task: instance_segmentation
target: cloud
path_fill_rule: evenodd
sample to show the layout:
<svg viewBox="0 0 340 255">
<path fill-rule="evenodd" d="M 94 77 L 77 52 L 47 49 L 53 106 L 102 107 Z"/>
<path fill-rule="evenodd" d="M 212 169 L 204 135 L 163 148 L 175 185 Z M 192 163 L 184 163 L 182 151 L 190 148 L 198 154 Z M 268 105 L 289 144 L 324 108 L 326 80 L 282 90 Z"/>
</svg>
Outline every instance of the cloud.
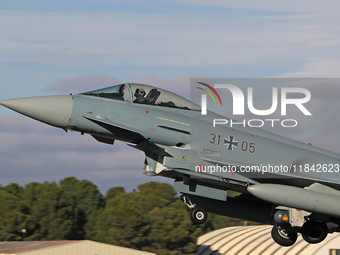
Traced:
<svg viewBox="0 0 340 255">
<path fill-rule="evenodd" d="M 1 167 L 0 184 L 6 185 L 12 182 L 18 183 L 24 185 L 30 182 L 58 181 L 69 176 L 74 176 L 80 179 L 88 179 L 98 186 L 103 193 L 112 186 L 124 185 L 129 190 L 136 188 L 138 184 L 152 180 L 143 175 L 144 154 L 131 148 L 124 143 L 118 141 L 112 146 L 100 143 L 88 135 L 81 136 L 80 134 L 71 132 L 67 134 L 63 130 L 54 128 L 36 121 L 32 121 L 25 117 L 16 114 L 14 115 L 0 116 L 0 157 Z M 155 181 L 167 181 L 163 178 L 156 178 Z"/>
<path fill-rule="evenodd" d="M 56 93 L 74 94 L 124 82 L 141 82 L 158 86 L 188 97 L 189 93 L 186 87 L 192 74 L 208 77 L 256 77 L 275 76 L 279 74 L 283 77 L 317 77 L 336 77 L 340 58 L 340 24 L 338 15 L 332 15 L 340 9 L 334 6 L 334 0 L 326 3 L 302 4 L 293 2 L 289 5 L 264 1 L 257 2 L 213 1 L 180 1 L 176 3 L 168 3 L 170 8 L 161 14 L 152 8 L 148 11 L 129 11 L 129 9 L 109 9 L 104 12 L 88 11 L 88 12 L 64 10 L 34 11 L 25 8 L 0 11 L 0 23 L 5 25 L 0 27 L 1 38 L 0 42 L 1 76 L 0 94 L 3 99 Z M 74 2 L 75 6 L 83 2 Z"/>
<path fill-rule="evenodd" d="M 50 13 L 23 11 L 1 11 L 0 20 L 2 24 L 10 24 L 11 29 L 0 28 L 2 36 L 0 52 L 3 60 L 12 61 L 26 61 L 34 63 L 40 62 L 70 68 L 79 67 L 88 68 L 93 66 L 122 67 L 132 66 L 139 67 L 196 67 L 226 65 L 230 65 L 238 63 L 267 63 L 279 58 L 284 59 L 299 56 L 304 58 L 313 56 L 317 57 L 323 48 L 333 45 L 339 45 L 339 23 L 334 21 L 339 18 L 316 17 L 323 22 L 315 24 L 310 22 L 316 18 L 310 12 L 319 10 L 316 8 L 307 7 L 299 17 L 290 14 L 289 19 L 284 15 L 275 13 L 271 15 L 258 13 L 247 16 L 234 13 L 229 8 L 293 11 L 295 4 L 285 9 L 283 4 L 271 4 L 264 0 L 262 4 L 243 4 L 219 1 L 209 1 L 209 5 L 224 5 L 226 13 L 170 13 L 164 14 L 146 13 L 99 13 Z M 269 23 L 267 19 L 278 18 L 282 15 L 286 18 Z M 188 1 L 193 4 L 204 4 L 199 1 Z M 322 4 L 321 10 L 325 9 L 326 4 Z M 15 35 L 10 31 L 16 31 Z"/>
<path fill-rule="evenodd" d="M 216 6 L 228 8 L 243 9 L 255 10 L 273 12 L 287 12 L 298 13 L 296 12 L 305 13 L 321 13 L 327 15 L 332 14 L 336 14 L 339 7 L 337 0 L 327 0 L 322 2 L 316 1 L 318 0 L 306 1 L 307 0 L 297 1 L 289 0 L 284 2 L 280 2 L 267 0 L 252 1 L 252 0 L 241 1 L 223 0 L 214 0 L 210 1 L 198 0 L 178 0 L 178 2 L 194 5 L 212 6 Z"/>
<path fill-rule="evenodd" d="M 278 76 L 279 77 L 286 77 L 295 78 L 293 77 L 301 78 L 305 78 L 309 77 L 314 78 L 339 78 L 340 60 L 336 59 L 330 59 L 314 58 L 309 60 L 309 61 L 310 62 L 303 66 L 298 70 L 297 71 L 284 73 Z"/>
<path fill-rule="evenodd" d="M 46 90 L 59 93 L 73 93 L 75 94 L 89 91 L 97 89 L 111 86 L 123 83 L 122 81 L 116 78 L 107 75 L 101 74 L 89 76 L 82 76 L 74 78 L 64 78 L 50 85 Z"/>
</svg>

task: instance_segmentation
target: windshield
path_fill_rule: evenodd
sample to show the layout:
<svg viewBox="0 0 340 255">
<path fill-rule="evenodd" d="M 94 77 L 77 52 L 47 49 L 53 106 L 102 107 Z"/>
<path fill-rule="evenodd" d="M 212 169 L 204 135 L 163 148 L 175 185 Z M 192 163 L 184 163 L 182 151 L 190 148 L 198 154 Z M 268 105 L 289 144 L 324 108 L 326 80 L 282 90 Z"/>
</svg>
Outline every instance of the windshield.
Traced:
<svg viewBox="0 0 340 255">
<path fill-rule="evenodd" d="M 106 98 L 123 101 L 128 101 L 130 97 L 129 94 L 129 90 L 127 89 L 125 84 L 121 84 L 119 85 L 118 85 L 101 89 L 83 93 L 80 95 L 94 96 L 99 97 Z"/>
</svg>

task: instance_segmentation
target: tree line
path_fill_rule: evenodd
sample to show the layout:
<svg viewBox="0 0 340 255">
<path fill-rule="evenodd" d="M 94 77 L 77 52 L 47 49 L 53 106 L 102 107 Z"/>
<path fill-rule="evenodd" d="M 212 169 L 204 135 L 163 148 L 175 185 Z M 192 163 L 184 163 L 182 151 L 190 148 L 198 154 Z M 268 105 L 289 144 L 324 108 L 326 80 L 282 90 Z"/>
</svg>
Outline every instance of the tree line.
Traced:
<svg viewBox="0 0 340 255">
<path fill-rule="evenodd" d="M 154 252 L 160 255 L 171 254 L 193 254 L 196 249 L 196 241 L 198 237 L 213 230 L 229 226 L 243 225 L 243 221 L 236 219 L 210 214 L 207 222 L 201 225 L 193 225 L 190 219 L 189 210 L 177 196 L 171 185 L 166 183 L 150 182 L 139 185 L 137 189 L 127 193 L 123 187 L 114 187 L 108 190 L 104 197 L 95 185 L 87 180 L 79 180 L 74 177 L 68 177 L 59 182 L 31 183 L 23 187 L 13 183 L 6 186 L 0 187 L 0 241 L 28 241 L 65 240 L 81 240 L 86 239 L 145 251 Z"/>
</svg>

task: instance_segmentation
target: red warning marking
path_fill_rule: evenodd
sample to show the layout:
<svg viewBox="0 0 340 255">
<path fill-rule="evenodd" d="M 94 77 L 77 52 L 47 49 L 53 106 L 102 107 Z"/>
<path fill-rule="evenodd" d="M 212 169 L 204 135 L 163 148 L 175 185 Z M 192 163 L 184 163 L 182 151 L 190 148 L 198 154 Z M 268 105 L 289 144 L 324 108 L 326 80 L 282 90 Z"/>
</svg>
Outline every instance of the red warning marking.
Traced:
<svg viewBox="0 0 340 255">
<path fill-rule="evenodd" d="M 145 111 L 148 115 L 149 111 L 149 110 L 145 110 Z"/>
</svg>

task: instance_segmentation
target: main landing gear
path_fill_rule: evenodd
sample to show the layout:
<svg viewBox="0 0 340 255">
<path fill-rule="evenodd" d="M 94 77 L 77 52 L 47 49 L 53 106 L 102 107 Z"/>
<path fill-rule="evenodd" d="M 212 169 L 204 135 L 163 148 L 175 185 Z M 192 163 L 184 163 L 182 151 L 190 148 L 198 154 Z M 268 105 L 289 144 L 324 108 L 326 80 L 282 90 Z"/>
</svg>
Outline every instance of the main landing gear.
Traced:
<svg viewBox="0 0 340 255">
<path fill-rule="evenodd" d="M 324 222 L 312 220 L 307 220 L 301 228 L 301 233 L 304 240 L 310 244 L 314 244 L 322 242 L 327 236 L 329 231 L 326 223 Z M 272 229 L 271 233 L 273 240 L 277 243 L 282 246 L 290 246 L 292 245 L 297 241 L 298 233 L 288 229 L 283 228 L 277 225 L 275 225 Z"/>
<path fill-rule="evenodd" d="M 328 233 L 328 228 L 326 223 L 324 222 L 317 221 L 313 220 L 307 220 L 303 225 L 301 229 L 301 233 L 304 240 L 309 243 L 313 244 L 318 243 L 322 241 L 327 237 Z"/>
<path fill-rule="evenodd" d="M 305 241 L 311 244 L 315 244 L 321 242 L 327 237 L 328 233 L 333 233 L 338 225 L 330 222 L 326 223 L 326 222 L 313 219 L 310 218 L 311 213 L 306 211 L 298 210 L 293 208 L 289 208 L 289 210 L 281 210 L 277 211 L 274 215 L 274 220 L 276 224 L 272 229 L 271 233 L 273 240 L 277 243 L 282 246 L 290 246 L 294 244 L 297 239 L 298 233 L 300 233 Z"/>
<path fill-rule="evenodd" d="M 284 229 L 279 226 L 275 226 L 272 228 L 271 235 L 272 237 L 275 242 L 282 246 L 292 246 L 296 241 L 298 236 L 297 232 L 292 232 L 288 230 Z"/>
<path fill-rule="evenodd" d="M 202 208 L 195 205 L 197 204 L 193 204 L 190 199 L 186 194 L 182 194 L 180 197 L 181 200 L 191 209 L 190 218 L 193 223 L 199 225 L 197 224 L 201 224 L 205 223 L 208 217 L 208 215 L 206 211 Z"/>
</svg>

